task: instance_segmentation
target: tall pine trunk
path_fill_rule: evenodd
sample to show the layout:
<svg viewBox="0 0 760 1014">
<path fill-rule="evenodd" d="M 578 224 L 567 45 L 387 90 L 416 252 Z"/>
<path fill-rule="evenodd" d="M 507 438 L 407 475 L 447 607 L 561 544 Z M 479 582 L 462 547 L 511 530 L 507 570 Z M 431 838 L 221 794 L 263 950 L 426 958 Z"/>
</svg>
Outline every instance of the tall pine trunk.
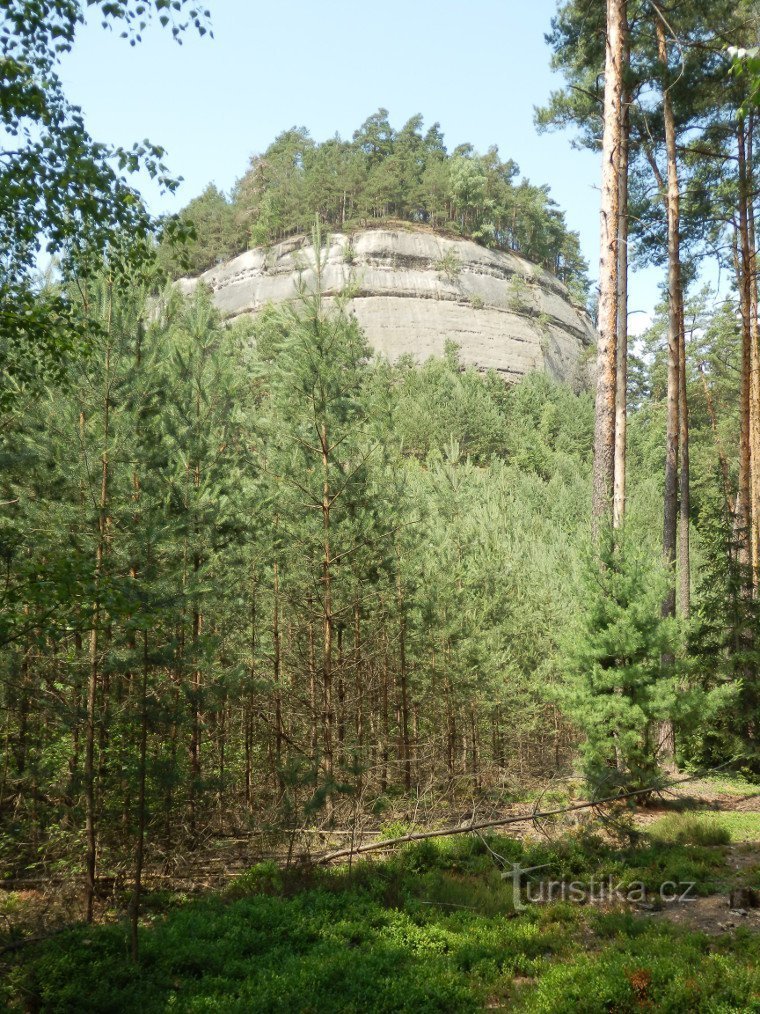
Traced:
<svg viewBox="0 0 760 1014">
<path fill-rule="evenodd" d="M 604 108 L 604 122 L 602 148 L 601 223 L 596 396 L 595 408 L 593 491 L 592 505 L 594 529 L 598 532 L 601 522 L 612 517 L 612 502 L 614 486 L 617 334 L 618 264 L 618 236 L 620 191 L 619 176 L 622 121 L 621 117 L 625 39 L 625 0 L 607 0 Z"/>
<path fill-rule="evenodd" d="M 334 773 L 332 682 L 333 630 L 334 622 L 332 602 L 331 513 L 331 497 L 329 469 L 330 462 L 327 426 L 323 423 L 320 433 L 323 475 L 322 502 L 323 541 L 322 582 L 323 621 L 323 654 L 322 665 L 323 687 L 323 726 L 324 774 L 327 783 L 326 812 L 327 819 L 331 820 L 333 815 L 332 788 Z"/>
<path fill-rule="evenodd" d="M 691 576 L 690 553 L 690 477 L 689 454 L 689 422 L 686 377 L 686 341 L 683 294 L 681 293 L 678 303 L 679 307 L 679 446 L 680 464 L 679 487 L 679 550 L 678 554 L 679 572 L 678 607 L 679 614 L 687 619 L 690 614 L 690 586 Z"/>
<path fill-rule="evenodd" d="M 273 608 L 272 627 L 273 649 L 274 715 L 274 738 L 273 771 L 278 797 L 282 798 L 284 791 L 282 768 L 283 726 L 282 715 L 282 668 L 280 604 L 279 565 L 276 561 L 273 565 Z"/>
<path fill-rule="evenodd" d="M 622 526 L 625 514 L 626 492 L 627 377 L 628 335 L 628 176 L 630 119 L 628 94 L 624 91 L 621 103 L 621 129 L 618 174 L 619 195 L 617 253 L 617 339 L 616 362 L 615 427 L 613 525 L 616 529 Z M 626 41 L 624 51 L 625 67 L 628 63 L 629 50 L 626 24 Z"/>
<path fill-rule="evenodd" d="M 91 618 L 88 688 L 87 693 L 85 751 L 84 766 L 85 800 L 86 862 L 86 880 L 85 903 L 87 923 L 93 921 L 96 881 L 97 845 L 95 777 L 95 744 L 100 673 L 100 653 L 99 636 L 102 608 L 100 598 L 105 545 L 107 535 L 110 467 L 109 446 L 110 435 L 111 361 L 111 294 L 109 289 L 109 305 L 106 338 L 106 352 L 102 407 L 103 431 L 94 574 L 94 594 Z"/>
<path fill-rule="evenodd" d="M 750 491 L 750 548 L 752 568 L 753 593 L 757 596 L 760 573 L 760 375 L 760 355 L 758 317 L 758 294 L 756 236 L 754 207 L 755 191 L 753 161 L 753 136 L 754 118 L 752 114 L 748 115 L 746 155 L 747 213 L 749 252 L 749 300 L 750 372 L 749 397 Z"/>
<path fill-rule="evenodd" d="M 148 632 L 146 628 L 143 632 L 143 647 L 142 670 L 140 690 L 140 721 L 137 816 L 138 820 L 135 856 L 135 868 L 130 917 L 131 929 L 131 959 L 136 962 L 139 955 L 139 944 L 138 931 L 142 884 L 146 822 L 146 783 L 148 718 L 147 709 L 149 664 L 148 647 Z"/>
<path fill-rule="evenodd" d="M 409 733 L 409 711 L 406 648 L 406 607 L 401 572 L 401 551 L 397 551 L 398 572 L 397 577 L 397 600 L 399 619 L 399 669 L 401 748 L 404 774 L 404 786 L 407 793 L 411 791 L 412 771 L 411 751 Z"/>
<path fill-rule="evenodd" d="M 667 166 L 667 182 L 666 201 L 668 261 L 668 351 L 666 451 L 663 512 L 663 555 L 671 574 L 668 591 L 662 605 L 662 616 L 674 616 L 676 603 L 675 572 L 678 520 L 678 472 L 680 364 L 681 330 L 680 216 L 680 200 L 676 150 L 675 122 L 669 91 L 668 57 L 665 30 L 659 11 L 655 11 L 655 22 L 659 58 L 662 65 L 662 87 Z"/>
<path fill-rule="evenodd" d="M 750 534 L 751 530 L 751 498 L 750 494 L 751 478 L 751 412 L 752 322 L 751 274 L 752 264 L 749 234 L 749 204 L 750 198 L 747 168 L 745 126 L 740 122 L 737 137 L 739 180 L 738 206 L 739 226 L 737 266 L 742 324 L 741 372 L 740 383 L 740 426 L 739 471 L 735 533 L 738 548 L 737 555 L 740 566 L 748 574 L 751 563 Z"/>
</svg>

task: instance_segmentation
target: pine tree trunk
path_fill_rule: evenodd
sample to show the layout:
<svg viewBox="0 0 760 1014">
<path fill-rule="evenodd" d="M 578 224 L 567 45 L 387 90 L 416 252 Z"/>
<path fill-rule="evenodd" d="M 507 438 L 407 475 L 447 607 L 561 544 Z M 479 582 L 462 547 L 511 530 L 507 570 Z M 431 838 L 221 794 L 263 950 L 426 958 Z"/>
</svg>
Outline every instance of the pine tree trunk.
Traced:
<svg viewBox="0 0 760 1014">
<path fill-rule="evenodd" d="M 411 754 L 409 734 L 409 710 L 407 676 L 406 649 L 406 616 L 402 580 L 400 571 L 401 561 L 399 553 L 398 557 L 397 592 L 397 600 L 399 615 L 399 672 L 400 694 L 400 713 L 402 756 L 404 771 L 404 786 L 407 793 L 411 791 L 412 771 Z"/>
<path fill-rule="evenodd" d="M 354 607 L 354 651 L 356 707 L 355 720 L 355 730 L 357 745 L 361 754 L 364 737 L 364 683 L 362 645 L 361 610 L 359 598 L 357 594 Z"/>
<path fill-rule="evenodd" d="M 735 533 L 738 549 L 737 555 L 739 564 L 745 572 L 749 571 L 751 563 L 750 534 L 751 528 L 751 442 L 750 425 L 752 348 L 751 297 L 751 257 L 749 241 L 749 188 L 746 159 L 746 142 L 744 125 L 740 123 L 737 138 L 739 177 L 738 209 L 739 213 L 739 247 L 737 265 L 742 323 L 742 339 L 740 393 L 740 426 L 739 471 Z"/>
<path fill-rule="evenodd" d="M 316 758 L 317 754 L 319 735 L 319 720 L 317 696 L 316 653 L 314 627 L 312 609 L 313 611 L 313 602 L 310 595 L 307 600 L 308 618 L 307 637 L 308 645 L 309 695 L 310 717 L 310 751 L 312 759 Z"/>
<path fill-rule="evenodd" d="M 280 603 L 279 584 L 279 566 L 276 560 L 273 566 L 273 612 L 272 627 L 273 649 L 274 713 L 274 737 L 273 771 L 278 797 L 282 798 L 284 787 L 282 776 L 282 747 L 283 737 L 281 691 L 282 666 L 281 661 Z"/>
<path fill-rule="evenodd" d="M 200 705 L 201 683 L 201 672 L 198 662 L 202 624 L 202 616 L 196 602 L 193 606 L 191 634 L 192 642 L 193 667 L 191 681 L 192 708 L 191 729 L 191 736 L 189 749 L 190 759 L 190 790 L 189 797 L 191 834 L 195 836 L 197 829 L 197 799 L 201 781 L 201 709 Z M 193 569 L 196 587 L 200 568 L 200 555 L 196 552 L 193 557 Z M 199 477 L 195 480 L 199 483 Z"/>
<path fill-rule="evenodd" d="M 601 222 L 597 364 L 594 446 L 593 499 L 592 505 L 594 528 L 597 533 L 601 523 L 612 518 L 615 452 L 616 357 L 618 274 L 618 237 L 620 186 L 619 182 L 624 51 L 625 45 L 625 0 L 607 0 L 607 18 L 604 105 L 604 123 L 602 147 Z"/>
<path fill-rule="evenodd" d="M 628 191 L 630 119 L 628 94 L 624 91 L 621 100 L 621 126 L 618 174 L 619 193 L 617 255 L 617 338 L 616 361 L 615 428 L 613 523 L 615 529 L 620 528 L 624 522 L 626 498 L 627 384 L 628 333 Z M 629 60 L 629 48 L 626 23 L 626 40 L 624 50 L 624 66 L 627 67 Z"/>
<path fill-rule="evenodd" d="M 361 628 L 361 613 L 359 596 L 357 595 L 354 607 L 354 654 L 355 676 L 354 680 L 356 704 L 355 721 L 355 730 L 358 758 L 357 799 L 361 797 L 363 785 L 363 774 L 365 761 L 364 754 L 364 685 Z"/>
<path fill-rule="evenodd" d="M 690 581 L 691 577 L 690 554 L 690 479 L 689 456 L 689 425 L 686 378 L 686 342 L 683 295 L 679 299 L 679 452 L 680 458 L 679 497 L 679 544 L 678 567 L 679 576 L 678 611 L 683 618 L 688 618 L 690 614 Z"/>
<path fill-rule="evenodd" d="M 390 736 L 389 703 L 388 685 L 389 683 L 387 647 L 383 653 L 382 666 L 381 709 L 382 728 L 381 733 L 382 738 L 381 749 L 381 792 L 386 793 L 388 786 L 389 742 Z"/>
<path fill-rule="evenodd" d="M 480 762 L 476 710 L 474 705 L 471 705 L 470 710 L 471 753 L 473 785 L 476 791 L 480 789 Z"/>
<path fill-rule="evenodd" d="M 343 625 L 339 623 L 337 627 L 337 724 L 338 764 L 341 765 L 344 754 L 345 736 L 345 692 L 343 646 Z"/>
<path fill-rule="evenodd" d="M 131 956 L 133 961 L 137 962 L 139 954 L 138 930 L 144 859 L 144 849 L 146 822 L 146 776 L 147 754 L 147 708 L 148 686 L 148 631 L 143 630 L 143 656 L 142 675 L 140 691 L 141 697 L 138 784 L 138 796 L 137 811 L 138 823 L 135 856 L 135 869 L 130 918 L 131 928 Z"/>
<path fill-rule="evenodd" d="M 190 824 L 191 836 L 195 837 L 197 830 L 197 805 L 201 782 L 202 763 L 201 758 L 201 730 L 202 726 L 201 705 L 201 692 L 202 676 L 199 664 L 200 642 L 203 620 L 198 599 L 198 586 L 202 560 L 199 546 L 200 540 L 199 523 L 196 516 L 193 526 L 195 545 L 192 557 L 193 577 L 193 596 L 191 630 L 192 648 L 191 703 L 191 736 L 189 746 L 190 773 L 189 796 Z M 196 510 L 201 483 L 201 473 L 200 464 L 196 463 L 192 469 L 192 481 Z M 201 417 L 200 389 L 195 399 L 195 425 L 199 430 Z"/>
<path fill-rule="evenodd" d="M 666 197 L 668 252 L 668 325 L 667 417 L 663 525 L 663 555 L 672 575 L 669 580 L 669 588 L 662 606 L 662 616 L 674 616 L 676 603 L 675 575 L 678 517 L 678 455 L 679 433 L 679 378 L 681 313 L 680 242 L 680 200 L 676 153 L 675 124 L 669 90 L 668 58 L 665 31 L 659 12 L 655 12 L 655 21 L 659 58 L 662 65 L 663 112 L 667 155 L 667 188 Z"/>
<path fill-rule="evenodd" d="M 667 223 L 668 269 L 668 349 L 666 451 L 663 505 L 663 558 L 670 571 L 668 589 L 660 610 L 664 617 L 676 615 L 676 556 L 678 540 L 679 488 L 678 455 L 680 435 L 680 417 L 679 413 L 681 334 L 683 325 L 680 249 L 680 197 L 678 175 L 675 122 L 669 93 L 668 52 L 663 17 L 658 7 L 653 4 L 655 29 L 662 72 L 662 93 L 667 165 L 667 183 L 662 177 L 652 152 L 646 145 L 644 149 L 652 169 L 665 206 Z M 657 723 L 657 728 L 648 731 L 648 738 L 655 740 L 657 756 L 666 769 L 673 769 L 675 754 L 675 732 L 673 722 L 669 719 Z M 674 661 L 672 655 L 664 655 L 661 662 L 666 670 Z"/>
<path fill-rule="evenodd" d="M 323 731 L 324 773 L 328 788 L 326 806 L 326 814 L 328 821 L 332 819 L 333 812 L 332 795 L 332 785 L 334 774 L 332 676 L 333 629 L 334 621 L 332 603 L 332 573 L 330 516 L 331 508 L 331 498 L 329 478 L 329 449 L 327 427 L 323 423 L 320 434 L 322 454 L 323 478 L 322 512 L 323 524 L 323 561 L 322 566 L 323 620 L 323 658 L 322 662 L 323 690 Z"/>
<path fill-rule="evenodd" d="M 109 456 L 110 424 L 110 367 L 111 363 L 110 324 L 111 308 L 109 303 L 105 365 L 103 408 L 103 445 L 101 455 L 101 472 L 94 574 L 94 600 L 92 609 L 87 697 L 84 770 L 85 792 L 86 874 L 85 908 L 87 923 L 93 921 L 96 879 L 97 845 L 95 779 L 95 746 L 99 682 L 100 678 L 99 635 L 101 620 L 100 590 L 108 519 L 107 515 L 109 495 L 110 461 Z"/>
<path fill-rule="evenodd" d="M 250 645 L 251 659 L 249 672 L 251 685 L 247 698 L 243 716 L 244 726 L 244 738 L 245 772 L 244 776 L 245 786 L 245 806 L 248 811 L 252 811 L 253 795 L 253 737 L 255 704 L 253 687 L 255 686 L 256 672 L 256 628 L 257 616 L 256 609 L 257 605 L 256 584 L 254 579 L 251 597 L 250 620 Z"/>
<path fill-rule="evenodd" d="M 749 246 L 750 304 L 749 310 L 750 322 L 750 390 L 749 421 L 750 462 L 751 479 L 750 484 L 750 518 L 752 579 L 754 594 L 757 595 L 760 575 L 760 465 L 760 348 L 759 344 L 757 259 L 754 202 L 753 136 L 754 118 L 752 114 L 748 116 L 746 162 L 748 242 Z"/>
<path fill-rule="evenodd" d="M 456 771 L 456 745 L 457 731 L 455 711 L 451 699 L 450 687 L 447 680 L 445 685 L 447 708 L 447 763 L 450 785 L 453 787 Z"/>
</svg>

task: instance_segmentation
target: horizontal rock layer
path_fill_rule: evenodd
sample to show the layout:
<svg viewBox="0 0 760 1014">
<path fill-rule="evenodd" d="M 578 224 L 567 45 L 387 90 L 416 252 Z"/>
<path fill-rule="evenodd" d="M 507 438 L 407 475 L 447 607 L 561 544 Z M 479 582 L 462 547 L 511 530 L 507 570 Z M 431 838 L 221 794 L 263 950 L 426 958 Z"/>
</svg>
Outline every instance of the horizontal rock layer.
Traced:
<svg viewBox="0 0 760 1014">
<path fill-rule="evenodd" d="M 356 316 L 372 347 L 392 360 L 409 353 L 419 361 L 442 354 L 449 339 L 461 348 L 461 360 L 482 369 L 494 369 L 512 381 L 533 370 L 544 370 L 558 380 L 573 381 L 579 373 L 577 363 L 584 349 L 595 341 L 595 331 L 587 314 L 572 303 L 566 287 L 549 273 L 512 254 L 486 249 L 472 242 L 445 238 L 424 231 L 379 229 L 330 236 L 322 280 L 324 294 L 329 297 L 351 288 L 350 311 Z M 314 288 L 314 253 L 305 237 L 295 237 L 272 247 L 253 249 L 193 279 L 182 279 L 179 284 L 186 293 L 201 281 L 209 286 L 221 314 L 230 318 L 259 311 L 265 304 L 297 299 L 299 277 L 308 288 Z"/>
</svg>

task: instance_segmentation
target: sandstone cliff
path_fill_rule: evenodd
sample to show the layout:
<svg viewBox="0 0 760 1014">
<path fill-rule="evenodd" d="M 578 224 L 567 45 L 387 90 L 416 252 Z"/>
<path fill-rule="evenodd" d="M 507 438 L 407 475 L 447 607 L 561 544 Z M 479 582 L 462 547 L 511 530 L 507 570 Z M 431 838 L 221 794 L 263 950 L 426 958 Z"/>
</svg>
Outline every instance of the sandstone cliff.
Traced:
<svg viewBox="0 0 760 1014">
<path fill-rule="evenodd" d="M 349 305 L 374 349 L 392 359 L 409 353 L 419 360 L 442 354 L 447 339 L 460 345 L 462 362 L 496 370 L 510 381 L 532 370 L 544 370 L 556 379 L 572 382 L 580 375 L 579 360 L 596 336 L 587 313 L 572 304 L 566 287 L 549 273 L 517 256 L 484 248 L 468 240 L 447 239 L 424 231 L 379 229 L 331 236 L 322 285 L 328 297 L 352 285 L 353 297 Z M 200 281 L 208 285 L 221 312 L 228 318 L 256 312 L 267 303 L 294 299 L 300 272 L 307 286 L 313 285 L 313 252 L 305 237 L 296 237 L 266 249 L 254 249 L 204 273 L 199 279 L 182 279 L 179 285 L 188 292 Z"/>
</svg>

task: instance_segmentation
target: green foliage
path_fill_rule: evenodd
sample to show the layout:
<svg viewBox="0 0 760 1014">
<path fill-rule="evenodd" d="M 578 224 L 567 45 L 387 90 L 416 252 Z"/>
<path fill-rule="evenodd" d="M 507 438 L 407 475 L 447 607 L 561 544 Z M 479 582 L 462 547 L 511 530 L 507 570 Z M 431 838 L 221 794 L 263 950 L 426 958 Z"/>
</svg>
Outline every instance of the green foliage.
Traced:
<svg viewBox="0 0 760 1014">
<path fill-rule="evenodd" d="M 188 204 L 179 215 L 179 223 L 186 228 L 182 243 L 163 242 L 158 249 L 158 264 L 172 278 L 182 274 L 197 275 L 212 267 L 233 257 L 245 246 L 239 224 L 236 220 L 233 206 L 214 185 L 209 185 L 202 193 Z"/>
<path fill-rule="evenodd" d="M 283 885 L 282 871 L 275 861 L 264 861 L 255 865 L 245 873 L 238 876 L 224 893 L 226 898 L 233 900 L 255 894 L 276 894 L 281 893 Z"/>
<path fill-rule="evenodd" d="M 569 230 L 547 187 L 534 186 L 524 179 L 516 183 L 519 170 L 512 160 L 502 161 L 495 146 L 482 156 L 467 144 L 448 154 L 438 123 L 424 132 L 422 116 L 413 116 L 399 131 L 392 127 L 383 108 L 365 121 L 348 142 L 337 136 L 317 144 L 305 128 L 294 128 L 279 135 L 263 154 L 255 156 L 234 190 L 230 204 L 212 186 L 183 210 L 181 220 L 196 234 L 183 259 L 169 247 L 162 252 L 162 260 L 174 274 L 198 273 L 225 256 L 243 252 L 249 244 L 266 246 L 295 233 L 310 231 L 316 214 L 325 227 L 343 232 L 373 224 L 405 222 L 468 237 L 490 247 L 514 251 L 554 272 L 585 303 L 588 281 L 577 235 Z M 447 253 L 435 267 L 452 283 L 459 277 L 459 266 Z M 350 245 L 346 251 L 346 263 L 352 263 Z"/>
<path fill-rule="evenodd" d="M 533 301 L 528 284 L 520 275 L 514 274 L 509 283 L 509 304 L 514 313 L 529 313 L 532 307 Z"/>
<path fill-rule="evenodd" d="M 705 693 L 705 706 L 698 723 L 684 738 L 681 749 L 684 760 L 696 766 L 717 765 L 732 760 L 757 771 L 758 763 L 752 735 L 747 736 L 747 726 L 751 725 L 758 706 L 755 675 L 760 661 L 752 633 L 757 627 L 757 602 L 744 592 L 752 577 L 740 562 L 733 522 L 726 509 L 725 494 L 714 488 L 702 493 L 701 516 L 703 567 L 697 588 L 695 618 L 689 645 L 692 657 L 692 679 Z"/>
<path fill-rule="evenodd" d="M 587 566 L 593 406 L 590 398 L 534 373 L 513 386 L 461 366 L 455 346 L 426 363 L 374 361 L 342 295 L 329 303 L 319 291 L 324 250 L 319 234 L 309 252 L 317 289 L 233 326 L 223 327 L 203 287 L 188 301 L 172 290 L 155 299 L 146 286 L 120 287 L 109 277 L 81 286 L 94 329 L 89 358 L 6 420 L 2 449 L 2 697 L 6 759 L 3 774 L 2 849 L 10 869 L 22 873 L 37 861 L 79 870 L 84 804 L 82 742 L 91 644 L 97 643 L 95 744 L 102 869 L 129 863 L 138 814 L 139 724 L 146 718 L 146 812 L 149 860 L 216 827 L 254 827 L 276 846 L 300 847 L 283 828 L 366 810 L 407 823 L 405 793 L 428 783 L 441 792 L 462 784 L 499 803 L 524 788 L 518 770 L 540 775 L 571 762 L 580 731 L 589 775 L 602 796 L 654 775 L 651 727 L 663 718 L 676 718 L 681 749 L 696 760 L 712 713 L 729 723 L 741 676 L 707 595 L 730 608 L 720 538 L 710 547 L 712 429 L 694 398 L 695 461 L 701 464 L 695 547 L 715 570 L 691 633 L 692 659 L 682 657 L 680 631 L 660 619 L 659 488 L 662 431 L 657 338 L 641 403 L 632 414 L 628 527 L 618 547 Z M 728 405 L 732 335 L 724 313 L 704 334 L 720 405 Z M 430 844 L 404 859 L 426 878 L 440 862 Z M 563 869 L 582 868 L 587 842 L 550 860 Z M 482 854 L 463 859 L 459 874 L 487 860 Z M 676 655 L 679 673 L 662 667 L 661 656 Z M 454 902 L 461 884 L 438 885 Z M 651 882 L 659 868 L 653 858 L 642 879 Z"/>
<path fill-rule="evenodd" d="M 687 650 L 681 671 L 686 685 L 698 692 L 699 708 L 681 725 L 676 740 L 679 762 L 699 769 L 733 761 L 750 773 L 758 764 L 752 723 L 757 712 L 756 696 L 758 660 L 753 631 L 757 629 L 757 601 L 745 591 L 752 582 L 748 567 L 740 562 L 739 545 L 743 534 L 737 527 L 734 511 L 738 474 L 739 418 L 738 377 L 740 373 L 741 328 L 735 305 L 706 289 L 689 298 L 686 308 L 687 333 L 686 370 L 690 441 L 692 580 L 691 621 L 685 633 Z M 629 426 L 629 461 L 638 487 L 648 474 L 662 474 L 664 459 L 666 376 L 666 309 L 663 305 L 640 342 L 644 361 L 635 370 L 635 387 L 629 391 L 634 407 Z"/>
<path fill-rule="evenodd" d="M 435 263 L 436 270 L 447 280 L 452 283 L 457 280 L 461 272 L 461 262 L 455 250 L 449 248 L 444 255 Z"/>
<path fill-rule="evenodd" d="M 483 839 L 460 836 L 412 845 L 388 862 L 360 862 L 349 869 L 281 872 L 263 863 L 239 880 L 242 890 L 188 903 L 141 930 L 141 963 L 138 972 L 125 956 L 123 927 L 116 925 L 76 929 L 45 942 L 14 961 L 3 987 L 3 999 L 51 1009 L 123 1010 L 208 1009 L 271 1011 L 302 1009 L 325 1011 L 474 1011 L 493 1004 L 537 1011 L 572 1010 L 637 1010 L 649 1003 L 687 1011 L 718 1001 L 730 1009 L 745 1009 L 758 985 L 758 941 L 751 933 L 709 940 L 669 924 L 643 920 L 630 911 L 602 913 L 585 906 L 557 903 L 513 911 L 511 882 L 503 880 Z M 599 840 L 590 848 L 571 838 L 527 846 L 502 836 L 489 836 L 487 846 L 506 859 L 528 865 L 549 861 L 563 877 L 608 870 L 616 879 L 626 867 L 634 878 L 649 865 L 652 882 L 694 876 L 694 869 L 666 855 L 685 852 L 667 845 L 619 854 Z"/>
<path fill-rule="evenodd" d="M 756 47 L 742 47 L 728 46 L 728 54 L 731 60 L 730 73 L 742 83 L 744 94 L 738 112 L 743 117 L 748 115 L 760 105 L 760 49 Z"/>
<path fill-rule="evenodd" d="M 584 615 L 568 639 L 566 679 L 562 699 L 586 738 L 582 748 L 587 780 L 597 796 L 611 795 L 619 787 L 638 788 L 651 784 L 657 770 L 657 724 L 673 717 L 677 695 L 675 675 L 665 659 L 674 657 L 680 642 L 675 622 L 660 615 L 667 582 L 666 574 L 627 533 L 604 533 L 597 557 L 589 561 L 584 578 Z"/>
<path fill-rule="evenodd" d="M 526 997 L 525 1010 L 537 1012 L 573 1012 L 581 1009 L 592 1014 L 609 1011 L 634 1012 L 646 1007 L 663 1010 L 751 1010 L 753 993 L 758 989 L 757 954 L 757 937 L 744 937 L 735 948 L 731 942 L 716 942 L 701 934 L 678 934 L 675 947 L 672 926 L 639 924 L 640 929 L 632 935 L 618 935 L 598 954 L 578 956 L 573 961 L 556 965 L 540 981 L 535 993 Z"/>
<path fill-rule="evenodd" d="M 36 259 L 42 243 L 69 278 L 101 267 L 105 257 L 112 272 L 128 272 L 147 259 L 160 224 L 152 218 L 136 189 L 128 183 L 128 174 L 144 169 L 164 191 L 174 191 L 179 182 L 168 175 L 163 149 L 147 141 L 125 148 L 105 145 L 89 136 L 80 110 L 67 100 L 60 74 L 61 58 L 70 51 L 92 0 L 9 0 L 0 10 L 0 128 L 6 141 L 0 154 L 0 372 L 4 377 L 0 400 L 6 402 L 28 383 L 48 373 L 60 378 L 63 363 L 82 339 L 81 307 L 75 307 L 65 290 L 37 298 Z M 206 33 L 209 13 L 189 0 L 141 2 L 98 3 L 103 27 L 118 27 L 134 46 L 149 21 L 154 17 L 178 39 L 187 28 Z"/>
<path fill-rule="evenodd" d="M 587 512 L 592 403 L 539 375 L 509 389 L 498 377 L 461 369 L 455 348 L 421 366 L 371 361 L 364 338 L 345 309 L 304 290 L 292 306 L 266 309 L 254 321 L 223 328 L 204 288 L 185 301 L 174 291 L 149 300 L 146 288 L 118 289 L 107 279 L 82 289 L 99 324 L 88 359 L 8 422 L 2 451 L 5 510 L 0 529 L 3 566 L 3 701 L 8 713 L 6 790 L 18 804 L 2 818 L 13 863 L 62 858 L 77 838 L 55 830 L 64 816 L 78 829 L 82 821 L 83 694 L 88 672 L 87 642 L 98 635 L 99 767 L 104 855 L 126 858 L 132 839 L 113 830 L 133 827 L 138 699 L 118 696 L 143 668 L 142 638 L 148 634 L 148 765 L 146 795 L 152 840 L 171 840 L 175 827 L 202 826 L 228 807 L 260 813 L 271 826 L 318 817 L 362 791 L 375 813 L 392 807 L 400 790 L 401 680 L 406 679 L 407 735 L 414 710 L 419 742 L 438 742 L 441 726 L 467 720 L 467 754 L 444 747 L 416 759 L 408 778 L 449 778 L 513 761 L 505 721 L 525 739 L 541 727 L 559 671 L 558 635 L 578 607 L 572 589 Z M 96 577 L 101 616 L 94 623 L 92 603 L 105 460 L 107 551 Z M 43 671 L 57 690 L 49 705 L 32 706 L 35 681 Z M 547 750 L 564 729 L 554 712 Z M 368 715 L 383 722 L 368 739 Z M 377 765 L 378 735 L 388 764 Z M 29 792 L 44 785 L 45 802 Z"/>
<path fill-rule="evenodd" d="M 728 266 L 731 255 L 716 248 L 730 239 L 738 186 L 735 161 L 736 114 L 755 84 L 749 57 L 746 75 L 731 75 L 726 50 L 727 41 L 746 46 L 748 6 L 729 0 L 692 0 L 667 13 L 667 60 L 663 67 L 657 41 L 656 19 L 628 15 L 627 50 L 624 85 L 629 95 L 646 99 L 629 103 L 628 116 L 630 128 L 629 161 L 629 228 L 636 241 L 629 251 L 638 263 L 665 265 L 667 257 L 666 219 L 663 200 L 665 152 L 663 92 L 667 87 L 679 139 L 689 136 L 688 149 L 678 151 L 678 173 L 683 201 L 681 205 L 681 268 L 685 285 L 694 279 L 696 261 L 707 253 Z M 591 8 L 582 0 L 561 0 L 546 39 L 552 50 L 552 66 L 564 76 L 564 86 L 552 92 L 545 106 L 536 110 L 536 123 L 540 130 L 574 128 L 576 146 L 599 151 L 603 123 L 598 111 L 603 100 L 605 52 L 604 43 L 605 9 Z M 705 161 L 706 149 L 714 156 Z"/>
</svg>

